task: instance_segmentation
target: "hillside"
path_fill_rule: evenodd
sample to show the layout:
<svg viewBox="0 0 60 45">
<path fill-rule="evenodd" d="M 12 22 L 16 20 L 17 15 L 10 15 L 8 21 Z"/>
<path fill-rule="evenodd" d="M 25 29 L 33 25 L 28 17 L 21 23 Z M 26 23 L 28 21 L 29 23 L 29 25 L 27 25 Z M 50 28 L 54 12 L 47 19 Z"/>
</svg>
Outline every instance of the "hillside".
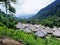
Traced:
<svg viewBox="0 0 60 45">
<path fill-rule="evenodd" d="M 56 1 L 46 7 L 39 11 L 36 15 L 31 18 L 32 21 L 29 22 L 33 22 L 38 24 L 41 24 L 45 26 L 54 27 L 54 26 L 59 27 L 60 27 L 60 0 L 56 0 Z"/>
<path fill-rule="evenodd" d="M 55 15 L 60 16 L 60 0 L 57 0 L 48 6 L 39 11 L 36 15 L 31 18 L 33 19 L 42 19 L 50 17 Z"/>
</svg>

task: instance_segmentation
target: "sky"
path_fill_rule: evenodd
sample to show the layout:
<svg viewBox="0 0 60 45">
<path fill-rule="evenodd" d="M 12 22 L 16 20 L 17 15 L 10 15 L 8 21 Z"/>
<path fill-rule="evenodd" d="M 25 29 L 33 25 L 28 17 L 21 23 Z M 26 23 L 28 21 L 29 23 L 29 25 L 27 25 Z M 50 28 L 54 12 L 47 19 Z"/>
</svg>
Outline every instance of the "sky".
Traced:
<svg viewBox="0 0 60 45">
<path fill-rule="evenodd" d="M 11 3 L 14 8 L 15 6 L 16 11 L 15 15 L 18 16 L 23 15 L 27 15 L 39 13 L 37 12 L 39 11 L 43 8 L 47 6 L 56 0 L 17 0 L 16 4 Z M 0 5 L 0 10 L 1 8 L 4 12 L 6 10 Z"/>
</svg>

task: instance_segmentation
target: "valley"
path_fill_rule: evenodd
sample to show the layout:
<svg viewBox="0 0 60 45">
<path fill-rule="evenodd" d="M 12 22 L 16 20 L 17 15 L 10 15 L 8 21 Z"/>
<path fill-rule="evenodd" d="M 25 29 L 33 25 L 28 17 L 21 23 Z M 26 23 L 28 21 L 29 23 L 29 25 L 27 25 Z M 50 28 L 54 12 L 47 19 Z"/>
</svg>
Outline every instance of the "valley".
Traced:
<svg viewBox="0 0 60 45">
<path fill-rule="evenodd" d="M 2 7 L 0 7 L 0 45 L 60 45 L 60 0 L 55 0 L 54 2 L 51 0 L 47 1 L 49 0 L 41 0 L 43 1 L 39 0 L 24 0 L 20 3 L 20 0 L 18 0 L 18 3 L 17 0 L 0 0 L 0 5 L 4 6 Z M 50 3 L 50 2 L 52 3 L 48 5 L 40 10 L 39 11 L 40 7 L 42 7 L 46 5 L 47 2 L 47 4 Z M 21 5 L 22 2 L 24 4 Z M 40 3 L 41 1 L 41 5 Z M 18 4 L 19 2 L 20 4 Z M 37 12 L 38 10 L 38 14 Z"/>
</svg>

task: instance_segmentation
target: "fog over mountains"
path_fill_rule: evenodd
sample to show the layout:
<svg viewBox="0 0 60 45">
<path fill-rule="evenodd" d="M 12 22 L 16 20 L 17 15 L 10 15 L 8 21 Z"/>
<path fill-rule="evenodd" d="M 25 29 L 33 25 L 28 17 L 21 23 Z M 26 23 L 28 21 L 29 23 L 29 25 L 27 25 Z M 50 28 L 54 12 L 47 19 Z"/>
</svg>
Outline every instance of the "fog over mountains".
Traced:
<svg viewBox="0 0 60 45">
<path fill-rule="evenodd" d="M 17 0 L 17 3 L 15 4 L 11 3 L 11 4 L 16 10 L 15 16 L 23 18 L 28 18 L 32 16 L 33 15 L 34 15 L 40 10 L 50 4 L 56 0 L 42 0 L 44 1 L 38 0 Z M 4 12 L 6 11 L 4 6 L 0 5 L 0 9 Z M 9 14 L 9 11 L 8 12 Z"/>
<path fill-rule="evenodd" d="M 43 8 L 55 1 L 56 0 L 42 0 L 44 1 L 38 0 L 23 0 L 24 1 L 23 4 L 19 4 L 18 6 L 18 4 L 15 6 L 16 10 L 16 14 L 15 15 L 19 18 L 29 18 L 37 14 L 37 12 L 41 10 Z M 20 1 L 21 3 L 22 0 Z M 14 5 L 13 4 L 13 6 L 14 6 Z M 20 5 L 20 6 L 19 7 L 19 5 Z"/>
</svg>

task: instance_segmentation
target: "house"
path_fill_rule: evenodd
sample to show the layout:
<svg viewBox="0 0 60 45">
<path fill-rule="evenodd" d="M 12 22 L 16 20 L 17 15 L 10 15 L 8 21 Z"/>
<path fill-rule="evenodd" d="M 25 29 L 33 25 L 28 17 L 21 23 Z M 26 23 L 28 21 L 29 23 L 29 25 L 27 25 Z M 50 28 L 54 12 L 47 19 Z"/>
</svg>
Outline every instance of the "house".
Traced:
<svg viewBox="0 0 60 45">
<path fill-rule="evenodd" d="M 35 35 L 39 37 L 45 37 L 47 35 L 45 33 L 40 30 L 36 32 Z"/>
<path fill-rule="evenodd" d="M 17 30 L 18 29 L 24 29 L 25 27 L 25 25 L 20 22 L 16 25 Z"/>
<path fill-rule="evenodd" d="M 22 31 L 29 33 L 33 32 L 32 31 L 31 29 L 27 28 L 26 28 Z"/>
<path fill-rule="evenodd" d="M 48 34 L 52 34 L 53 32 L 53 30 L 51 28 L 47 27 L 46 26 L 45 30 Z"/>
<path fill-rule="evenodd" d="M 59 28 L 56 27 L 52 28 L 53 31 L 58 30 L 58 29 Z"/>
<path fill-rule="evenodd" d="M 53 33 L 54 36 L 60 37 L 60 30 L 55 30 Z"/>
</svg>

